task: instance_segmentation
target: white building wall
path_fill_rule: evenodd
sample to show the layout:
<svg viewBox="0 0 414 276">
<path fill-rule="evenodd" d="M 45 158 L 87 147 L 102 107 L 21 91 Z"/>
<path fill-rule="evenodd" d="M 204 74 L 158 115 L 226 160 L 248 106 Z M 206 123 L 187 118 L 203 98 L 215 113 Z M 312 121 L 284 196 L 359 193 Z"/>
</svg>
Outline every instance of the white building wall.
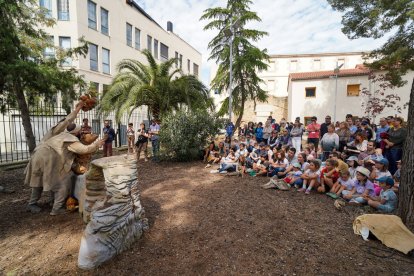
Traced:
<svg viewBox="0 0 414 276">
<path fill-rule="evenodd" d="M 293 122 L 296 117 L 300 117 L 302 122 L 307 117 L 316 116 L 321 123 L 326 115 L 331 115 L 332 119 L 334 118 L 335 98 L 335 78 L 327 79 L 301 80 L 291 81 L 289 86 L 288 107 L 288 120 Z M 369 83 L 368 76 L 357 76 L 353 77 L 342 77 L 338 78 L 338 86 L 336 104 L 336 121 L 343 121 L 348 113 L 361 117 L 365 115 L 362 106 L 362 102 L 366 100 L 360 93 L 360 96 L 347 96 L 347 85 L 354 84 L 361 84 L 360 88 L 370 88 Z M 411 72 L 403 78 L 409 82 L 404 87 L 387 90 L 387 93 L 397 94 L 401 97 L 401 101 L 397 102 L 396 106 L 402 107 L 409 101 L 409 97 L 411 85 L 414 76 L 414 72 Z M 379 117 L 384 116 L 396 115 L 407 119 L 408 109 L 403 109 L 401 114 L 395 111 L 395 108 L 386 108 Z M 312 98 L 305 97 L 305 87 L 316 87 L 316 97 Z M 379 89 L 375 84 L 371 83 L 371 90 Z"/>
</svg>

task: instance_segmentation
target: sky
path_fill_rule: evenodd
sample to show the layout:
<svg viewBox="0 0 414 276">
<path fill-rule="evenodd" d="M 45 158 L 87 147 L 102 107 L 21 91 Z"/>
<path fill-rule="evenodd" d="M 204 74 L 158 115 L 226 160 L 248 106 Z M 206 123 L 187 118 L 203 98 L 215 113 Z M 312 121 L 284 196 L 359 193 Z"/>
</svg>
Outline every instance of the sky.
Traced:
<svg viewBox="0 0 414 276">
<path fill-rule="evenodd" d="M 262 21 L 251 24 L 251 28 L 268 32 L 269 35 L 259 41 L 257 46 L 262 49 L 266 48 L 269 55 L 276 54 L 320 53 L 327 52 L 360 51 L 372 50 L 384 44 L 384 39 L 377 40 L 367 39 L 350 40 L 341 32 L 341 14 L 333 10 L 326 0 L 253 0 L 250 9 L 258 14 Z M 222 0 L 134 0 L 166 30 L 167 21 L 171 21 L 174 25 L 174 32 L 202 53 L 201 80 L 209 86 L 211 65 L 215 63 L 207 60 L 210 53 L 207 47 L 210 40 L 216 35 L 218 31 L 204 31 L 203 27 L 209 22 L 199 20 L 205 10 L 212 7 L 225 6 L 228 1 Z"/>
</svg>

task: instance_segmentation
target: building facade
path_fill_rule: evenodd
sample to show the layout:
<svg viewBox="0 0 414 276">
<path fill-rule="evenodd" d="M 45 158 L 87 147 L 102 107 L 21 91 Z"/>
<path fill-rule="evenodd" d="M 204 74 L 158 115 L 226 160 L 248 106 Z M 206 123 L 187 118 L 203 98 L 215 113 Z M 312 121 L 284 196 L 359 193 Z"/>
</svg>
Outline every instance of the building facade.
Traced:
<svg viewBox="0 0 414 276">
<path fill-rule="evenodd" d="M 146 59 L 141 51 L 145 49 L 150 50 L 157 61 L 161 62 L 171 58 L 177 58 L 176 68 L 181 68 L 184 74 L 193 74 L 198 76 L 202 58 L 199 52 L 173 32 L 173 23 L 168 22 L 167 31 L 163 28 L 133 0 L 40 0 L 39 5 L 49 10 L 49 16 L 55 18 L 57 23 L 53 28 L 46 29 L 55 45 L 64 49 L 79 46 L 78 38 L 84 37 L 89 43 L 89 51 L 87 57 L 81 57 L 77 60 L 68 60 L 61 65 L 65 67 L 75 67 L 86 80 L 94 83 L 101 94 L 111 82 L 113 77 L 116 73 L 116 66 L 122 59 L 131 58 L 145 63 Z M 52 48 L 45 54 L 54 54 Z"/>
<path fill-rule="evenodd" d="M 304 72 L 312 72 L 324 70 L 332 70 L 338 65 L 343 64 L 342 69 L 354 69 L 356 65 L 364 63 L 363 52 L 344 52 L 342 53 L 299 54 L 275 55 L 271 55 L 269 59 L 268 70 L 259 72 L 259 76 L 263 81 L 262 88 L 268 91 L 268 102 L 264 103 L 257 102 L 256 104 L 249 102 L 246 105 L 245 114 L 242 121 L 264 122 L 270 114 L 278 121 L 282 118 L 289 118 L 288 91 L 289 76 L 291 73 Z M 228 93 L 226 92 L 220 94 L 216 91 L 212 91 L 211 93 L 215 100 L 216 106 L 219 106 Z M 213 68 L 211 77 L 214 78 L 215 71 Z"/>
</svg>

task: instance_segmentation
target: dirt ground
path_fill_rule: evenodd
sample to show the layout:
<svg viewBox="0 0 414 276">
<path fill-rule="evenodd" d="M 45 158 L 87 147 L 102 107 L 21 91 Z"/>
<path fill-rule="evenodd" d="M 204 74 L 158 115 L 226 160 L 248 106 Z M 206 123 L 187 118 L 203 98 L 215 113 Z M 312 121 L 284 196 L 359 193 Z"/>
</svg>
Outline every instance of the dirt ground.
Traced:
<svg viewBox="0 0 414 276">
<path fill-rule="evenodd" d="M 141 201 L 150 224 L 150 230 L 128 250 L 93 271 L 83 271 L 77 268 L 78 251 L 82 232 L 85 226 L 77 213 L 54 217 L 48 216 L 49 208 L 35 215 L 25 212 L 25 206 L 31 190 L 23 185 L 23 169 L 1 172 L 0 182 L 4 185 L 17 191 L 13 194 L 0 194 L 0 273 L 7 275 L 202 275 L 208 274 L 223 275 L 358 275 L 374 274 L 385 275 L 414 275 L 414 260 L 399 253 L 393 254 L 377 241 L 365 242 L 353 233 L 352 226 L 353 217 L 358 214 L 353 208 L 345 212 L 334 209 L 332 200 L 326 196 L 313 194 L 309 196 L 293 191 L 262 190 L 259 186 L 268 180 L 260 177 L 234 177 L 210 174 L 201 162 L 185 163 L 143 163 L 138 166 L 141 190 Z"/>
</svg>

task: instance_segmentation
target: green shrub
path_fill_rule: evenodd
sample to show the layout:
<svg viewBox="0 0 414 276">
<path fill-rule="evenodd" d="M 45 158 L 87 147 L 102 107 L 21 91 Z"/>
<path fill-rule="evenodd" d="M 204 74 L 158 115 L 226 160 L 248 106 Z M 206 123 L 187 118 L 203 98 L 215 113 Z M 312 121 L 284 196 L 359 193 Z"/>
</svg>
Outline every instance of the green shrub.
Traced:
<svg viewBox="0 0 414 276">
<path fill-rule="evenodd" d="M 171 113 L 163 117 L 160 133 L 161 151 L 161 157 L 164 159 L 178 161 L 191 161 L 196 159 L 200 156 L 200 152 L 208 143 L 208 141 L 218 134 L 220 129 L 224 124 L 224 120 L 220 118 L 215 114 L 210 113 L 206 110 L 190 111 L 181 110 L 177 112 Z"/>
</svg>

